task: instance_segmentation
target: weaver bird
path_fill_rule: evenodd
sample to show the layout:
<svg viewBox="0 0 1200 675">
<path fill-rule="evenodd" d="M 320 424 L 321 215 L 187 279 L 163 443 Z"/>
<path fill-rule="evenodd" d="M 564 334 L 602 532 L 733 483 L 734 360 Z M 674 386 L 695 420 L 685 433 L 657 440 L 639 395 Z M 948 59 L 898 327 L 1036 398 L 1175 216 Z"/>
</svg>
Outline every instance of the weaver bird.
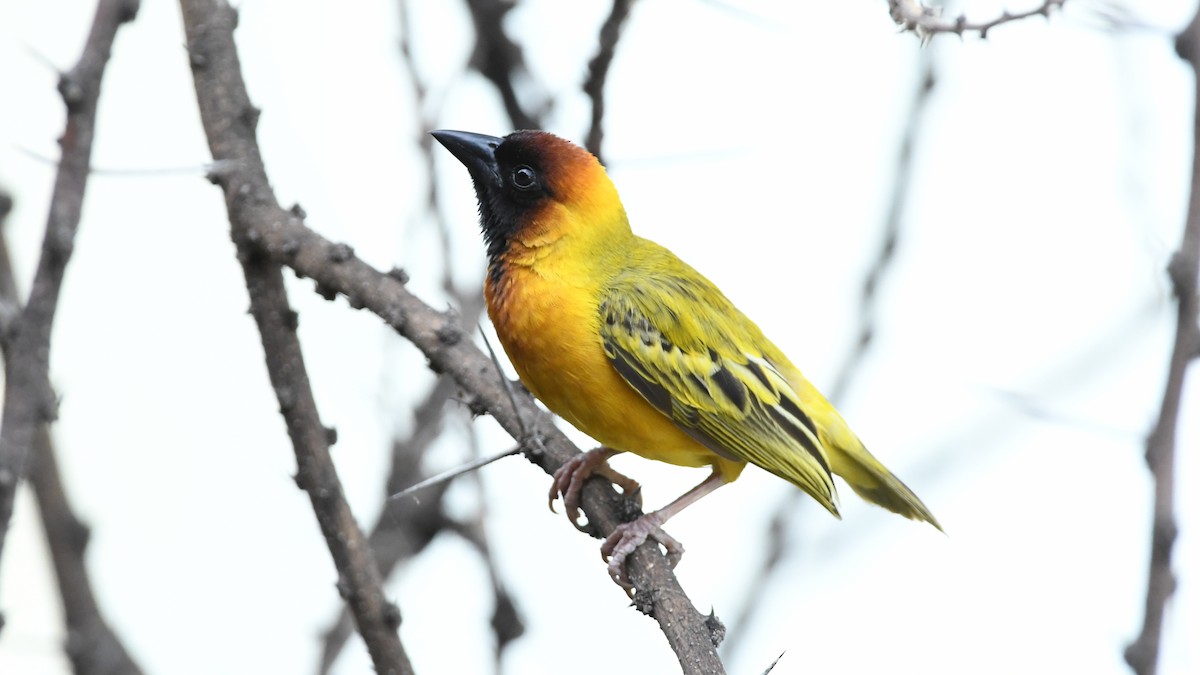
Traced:
<svg viewBox="0 0 1200 675">
<path fill-rule="evenodd" d="M 939 524 L 921 500 L 866 449 L 837 411 L 770 340 L 713 283 L 662 246 L 633 234 L 617 191 L 599 161 L 586 150 L 547 132 L 521 130 L 502 138 L 445 129 L 431 134 L 466 166 L 473 180 L 489 262 L 485 286 L 486 305 L 497 335 L 524 385 L 548 408 L 603 445 L 569 461 L 554 474 L 549 500 L 561 495 L 568 515 L 577 526 L 582 483 L 591 472 L 606 476 L 630 492 L 637 484 L 607 467 L 608 458 L 623 451 L 676 465 L 713 468 L 710 477 L 665 507 L 617 527 L 600 548 L 613 580 L 629 589 L 624 560 L 649 536 L 664 546 L 673 566 L 683 548 L 659 526 L 690 504 L 737 477 L 749 462 L 793 483 L 839 518 L 833 474 L 841 476 L 860 497 L 908 518 Z"/>
</svg>

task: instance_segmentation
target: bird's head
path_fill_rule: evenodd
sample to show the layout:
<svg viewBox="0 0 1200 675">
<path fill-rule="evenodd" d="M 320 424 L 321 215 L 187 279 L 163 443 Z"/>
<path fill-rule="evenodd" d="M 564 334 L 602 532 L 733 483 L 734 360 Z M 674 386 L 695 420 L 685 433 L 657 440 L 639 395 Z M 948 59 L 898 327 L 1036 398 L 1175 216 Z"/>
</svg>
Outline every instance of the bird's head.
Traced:
<svg viewBox="0 0 1200 675">
<path fill-rule="evenodd" d="M 569 237 L 576 239 L 608 238 L 629 232 L 629 226 L 615 188 L 597 158 L 581 147 L 547 132 L 524 130 L 514 132 L 503 138 L 461 131 L 439 130 L 430 133 L 468 169 L 474 184 L 480 212 L 480 223 L 490 256 L 494 260 L 505 252 L 513 241 L 532 246 Z"/>
</svg>

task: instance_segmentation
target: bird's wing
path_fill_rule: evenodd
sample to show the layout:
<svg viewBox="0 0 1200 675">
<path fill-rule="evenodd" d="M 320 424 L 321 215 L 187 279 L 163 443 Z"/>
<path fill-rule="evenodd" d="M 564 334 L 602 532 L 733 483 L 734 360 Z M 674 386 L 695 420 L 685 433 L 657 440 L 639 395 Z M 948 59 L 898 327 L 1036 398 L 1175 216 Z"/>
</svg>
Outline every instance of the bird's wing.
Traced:
<svg viewBox="0 0 1200 675">
<path fill-rule="evenodd" d="M 712 283 L 687 267 L 689 274 L 657 274 L 620 277 L 604 292 L 599 310 L 603 347 L 615 370 L 644 398 L 700 443 L 724 458 L 753 463 L 800 486 L 836 516 L 836 490 L 831 477 L 828 456 L 812 417 L 805 411 L 798 393 L 764 352 L 775 352 L 760 332 Z"/>
</svg>

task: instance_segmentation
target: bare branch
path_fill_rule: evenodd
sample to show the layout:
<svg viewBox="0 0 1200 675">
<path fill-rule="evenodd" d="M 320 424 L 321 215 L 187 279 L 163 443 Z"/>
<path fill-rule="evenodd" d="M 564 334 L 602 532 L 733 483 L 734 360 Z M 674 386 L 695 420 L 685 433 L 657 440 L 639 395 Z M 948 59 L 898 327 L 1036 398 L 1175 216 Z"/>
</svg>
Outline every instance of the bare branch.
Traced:
<svg viewBox="0 0 1200 675">
<path fill-rule="evenodd" d="M 530 424 L 529 434 L 543 438 L 542 451 L 525 453 L 549 474 L 579 452 L 525 392 L 518 393 L 514 410 L 491 362 L 470 341 L 452 316 L 435 310 L 407 292 L 398 277 L 378 271 L 357 257 L 348 246 L 328 241 L 305 226 L 300 217 L 279 207 L 272 196 L 252 133 L 255 114 L 247 99 L 231 38 L 232 18 L 230 11 L 199 0 L 183 0 L 185 19 L 202 112 L 215 158 L 240 158 L 239 168 L 216 176 L 225 189 L 230 209 L 248 226 L 241 239 L 275 262 L 288 265 L 300 275 L 313 278 L 322 291 L 344 295 L 352 307 L 370 309 L 424 352 L 433 370 L 449 374 L 514 437 L 520 434 L 519 418 Z M 637 592 L 637 608 L 655 617 L 687 673 L 723 673 L 715 648 L 724 633 L 718 622 L 697 612 L 678 584 L 664 554 L 652 545 L 643 545 L 631 558 L 629 570 Z M 584 508 L 596 536 L 604 536 L 632 515 L 629 503 L 606 480 L 589 480 L 583 492 Z"/>
<path fill-rule="evenodd" d="M 102 616 L 94 594 L 84 558 L 90 530 L 74 514 L 66 496 L 49 432 L 44 425 L 36 431 L 33 464 L 30 473 L 30 482 L 33 487 L 55 569 L 66 620 L 67 637 L 66 652 L 71 661 L 75 675 L 139 675 L 143 672 Z"/>
<path fill-rule="evenodd" d="M 1049 18 L 1052 11 L 1063 6 L 1067 0 L 1043 0 L 1041 5 L 1031 10 L 1013 13 L 1006 10 L 1000 16 L 988 21 L 976 22 L 967 20 L 966 15 L 960 15 L 954 19 L 942 19 L 940 7 L 930 7 L 923 4 L 922 0 L 888 0 L 890 14 L 894 21 L 905 30 L 914 32 L 925 42 L 940 33 L 951 33 L 961 36 L 968 32 L 978 32 L 980 39 L 986 39 L 990 30 L 997 26 L 1040 15 Z"/>
<path fill-rule="evenodd" d="M 613 0 L 611 12 L 601 28 L 598 41 L 598 51 L 589 64 L 589 76 L 582 89 L 592 99 L 592 110 L 590 127 L 584 146 L 604 164 L 601 149 L 603 138 L 603 118 L 605 111 L 605 95 L 604 91 L 609 71 L 624 24 L 629 15 L 633 0 Z"/>
<path fill-rule="evenodd" d="M 515 129 L 529 129 L 540 128 L 541 112 L 533 112 L 522 106 L 516 90 L 516 81 L 523 76 L 525 80 L 532 81 L 525 64 L 522 50 L 503 30 L 504 16 L 515 6 L 511 0 L 466 0 L 471 14 L 476 32 L 476 47 L 469 64 L 498 88 L 507 113 Z"/>
<path fill-rule="evenodd" d="M 876 331 L 877 305 L 881 283 L 894 262 L 904 217 L 912 187 L 916 148 L 928 105 L 937 82 L 936 69 L 936 53 L 933 48 L 921 50 L 919 57 L 920 69 L 899 151 L 888 210 L 884 224 L 881 243 L 875 259 L 865 276 L 861 292 L 857 334 L 830 391 L 830 400 L 839 403 L 843 402 L 853 379 L 873 341 Z"/>
<path fill-rule="evenodd" d="M 1138 675 L 1154 675 L 1157 670 L 1165 607 L 1178 582 L 1172 571 L 1172 553 L 1177 533 L 1174 500 L 1175 445 L 1184 381 L 1188 367 L 1200 352 L 1200 299 L 1197 294 L 1197 277 L 1200 272 L 1200 102 L 1194 112 L 1193 171 L 1187 218 L 1180 246 L 1170 262 L 1168 269 L 1178 305 L 1176 331 L 1159 418 L 1146 440 L 1146 460 L 1154 480 L 1154 502 L 1150 560 L 1143 627 L 1139 635 L 1125 650 L 1125 660 Z M 1197 96 L 1200 97 L 1200 9 L 1176 40 L 1176 50 L 1192 67 L 1197 79 Z"/>
<path fill-rule="evenodd" d="M 66 650 L 76 675 L 141 675 L 141 670 L 102 616 L 94 594 L 84 558 L 89 531 L 73 512 L 64 490 L 53 445 L 46 425 L 38 424 L 34 432 L 30 478 L 54 567 L 64 611 L 68 639 Z M 5 238 L 0 231 L 0 302 L 19 310 L 18 294 Z M 8 195 L 0 191 L 0 229 L 12 204 Z M 6 361 L 10 358 L 8 352 L 9 343 L 0 341 Z"/>
<path fill-rule="evenodd" d="M 58 170 L 39 262 L 25 307 L 12 321 L 8 333 L 0 338 L 9 343 L 5 369 L 5 399 L 0 430 L 0 552 L 7 534 L 17 484 L 25 474 L 37 429 L 56 417 L 57 401 L 49 382 L 48 369 L 51 331 L 65 269 L 72 252 L 88 178 L 97 104 L 103 75 L 118 27 L 136 17 L 138 0 L 101 0 L 82 54 L 76 65 L 60 77 L 59 90 L 67 109 L 66 129 L 61 139 L 62 155 Z"/>
<path fill-rule="evenodd" d="M 297 483 L 307 492 L 339 574 L 338 590 L 350 607 L 378 673 L 412 674 L 412 668 L 398 635 L 399 609 L 384 597 L 380 575 L 367 542 L 348 505 L 329 452 L 330 435 L 320 421 L 296 332 L 298 317 L 289 306 L 280 264 L 262 254 L 256 243 L 261 233 L 254 225 L 282 212 L 270 189 L 254 133 L 259 112 L 249 102 L 233 37 L 237 13 L 221 0 L 181 0 L 184 23 L 201 116 L 214 160 L 237 160 L 234 168 L 212 175 L 225 194 L 232 231 L 251 300 L 251 311 L 260 331 L 270 377 L 297 456 Z M 328 250 L 328 262 L 336 263 L 349 253 L 346 248 Z"/>
<path fill-rule="evenodd" d="M 321 289 L 344 295 L 352 307 L 367 308 L 416 345 L 425 355 L 434 371 L 452 376 L 506 431 L 522 442 L 522 419 L 529 437 L 541 437 L 541 451 L 526 450 L 527 457 L 549 474 L 580 451 L 554 425 L 549 415 L 538 408 L 529 393 L 517 388 L 515 409 L 489 358 L 465 338 L 467 333 L 452 314 L 436 311 L 408 292 L 399 279 L 370 267 L 343 244 L 332 243 L 305 226 L 299 217 L 277 208 L 258 212 L 252 239 L 272 259 L 286 264 L 302 276 L 313 278 Z M 636 590 L 635 605 L 658 621 L 687 673 L 724 673 L 713 646 L 721 640 L 724 632 L 714 617 L 701 616 L 684 594 L 664 554 L 650 543 L 637 549 L 628 566 Z M 593 536 L 602 537 L 640 512 L 634 503 L 619 495 L 610 483 L 598 477 L 586 482 L 582 498 Z M 248 191 L 268 188 L 265 183 Z"/>
<path fill-rule="evenodd" d="M 921 51 L 919 57 L 920 68 L 896 162 L 896 170 L 887 214 L 884 222 L 880 247 L 873 262 L 864 277 L 860 301 L 857 335 L 830 388 L 830 401 L 842 403 L 875 337 L 880 287 L 892 265 L 900 238 L 907 202 L 911 189 L 915 155 L 919 137 L 936 83 L 936 50 L 929 48 Z M 754 581 L 746 592 L 744 602 L 736 623 L 734 635 L 745 635 L 755 608 L 761 605 L 760 600 L 771 589 L 770 578 L 792 545 L 785 536 L 792 521 L 804 510 L 799 505 L 803 498 L 801 492 L 791 492 L 776 506 L 771 521 L 771 546 L 758 571 L 750 576 Z M 741 643 L 732 639 L 726 648 L 727 655 L 732 655 Z"/>
<path fill-rule="evenodd" d="M 449 484 L 432 487 L 420 500 L 387 500 L 369 536 L 369 543 L 382 577 L 386 578 L 401 562 L 417 555 L 441 532 L 451 526 L 442 508 L 442 498 Z M 390 494 L 407 482 L 422 477 L 421 464 L 426 451 L 442 430 L 446 403 L 457 387 L 451 378 L 440 378 L 415 410 L 413 432 L 405 439 L 398 439 L 393 442 L 391 471 L 386 484 L 386 492 Z M 323 634 L 323 645 L 317 673 L 329 673 L 354 629 L 352 617 L 344 607 L 333 623 Z"/>
<path fill-rule="evenodd" d="M 287 265 L 299 275 L 313 278 L 324 295 L 344 294 L 351 307 L 369 309 L 416 345 L 425 355 L 434 371 L 449 374 L 514 437 L 520 436 L 520 419 L 526 422 L 530 436 L 544 439 L 537 451 L 526 451 L 527 456 L 549 474 L 579 452 L 525 392 L 518 392 L 514 409 L 490 361 L 469 340 L 454 316 L 434 310 L 403 288 L 402 274 L 391 275 L 375 269 L 357 257 L 349 246 L 332 243 L 305 226 L 299 214 L 283 210 L 273 198 L 253 133 L 257 113 L 249 103 L 232 38 L 233 14 L 228 7 L 209 0 L 182 0 L 200 108 L 215 159 L 239 159 L 233 168 L 213 177 L 222 186 L 246 256 Z M 716 619 L 699 614 L 680 587 L 663 552 L 649 543 L 633 553 L 628 568 L 636 590 L 636 608 L 656 618 L 686 673 L 724 673 L 715 648 L 725 632 Z M 584 486 L 583 501 L 593 535 L 604 536 L 639 511 L 598 476 Z"/>
</svg>

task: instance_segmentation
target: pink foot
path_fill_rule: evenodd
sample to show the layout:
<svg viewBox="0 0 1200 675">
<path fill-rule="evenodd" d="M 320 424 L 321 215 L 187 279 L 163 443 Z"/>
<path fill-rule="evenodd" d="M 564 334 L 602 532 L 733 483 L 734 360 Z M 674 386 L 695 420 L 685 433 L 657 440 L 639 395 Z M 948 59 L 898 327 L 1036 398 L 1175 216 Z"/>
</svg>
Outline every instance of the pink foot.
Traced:
<svg viewBox="0 0 1200 675">
<path fill-rule="evenodd" d="M 549 496 L 549 505 L 553 512 L 553 501 L 561 494 L 566 512 L 573 525 L 579 528 L 581 490 L 586 479 L 594 473 L 607 479 L 621 487 L 623 494 L 627 496 L 632 495 L 641 487 L 636 481 L 617 472 L 607 465 L 606 460 L 618 452 L 608 448 L 600 447 L 572 457 L 554 473 Z"/>
<path fill-rule="evenodd" d="M 613 581 L 627 590 L 633 588 L 625 568 L 625 563 L 628 556 L 648 538 L 652 538 L 665 548 L 669 563 L 672 569 L 677 565 L 682 556 L 684 549 L 680 542 L 663 531 L 660 526 L 665 520 L 658 511 L 642 516 L 636 520 L 618 525 L 605 541 L 601 548 L 602 558 L 608 562 L 608 571 Z"/>
</svg>

